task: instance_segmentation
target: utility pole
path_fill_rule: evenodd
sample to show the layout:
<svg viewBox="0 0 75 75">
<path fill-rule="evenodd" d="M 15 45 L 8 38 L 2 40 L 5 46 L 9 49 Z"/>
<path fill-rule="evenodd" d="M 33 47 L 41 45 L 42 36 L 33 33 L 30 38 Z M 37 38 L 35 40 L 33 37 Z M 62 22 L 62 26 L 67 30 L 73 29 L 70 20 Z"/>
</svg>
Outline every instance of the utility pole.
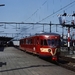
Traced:
<svg viewBox="0 0 75 75">
<path fill-rule="evenodd" d="M 5 6 L 5 4 L 0 4 L 0 6 Z M 0 25 L 0 26 L 4 26 L 2 25 Z M 5 31 L 0 31 L 3 32 Z"/>
<path fill-rule="evenodd" d="M 51 20 L 50 22 L 50 34 L 51 32 Z"/>
<path fill-rule="evenodd" d="M 44 23 L 43 25 L 43 33 L 44 31 Z"/>
</svg>

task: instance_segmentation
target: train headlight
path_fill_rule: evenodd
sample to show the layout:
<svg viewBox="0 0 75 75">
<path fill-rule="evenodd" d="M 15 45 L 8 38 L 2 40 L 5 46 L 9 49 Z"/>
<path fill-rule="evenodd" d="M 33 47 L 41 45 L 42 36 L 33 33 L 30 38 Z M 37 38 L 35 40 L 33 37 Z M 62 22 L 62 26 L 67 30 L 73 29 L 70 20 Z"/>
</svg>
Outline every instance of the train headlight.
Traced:
<svg viewBox="0 0 75 75">
<path fill-rule="evenodd" d="M 51 52 L 50 48 L 49 50 L 48 48 L 48 52 Z"/>
</svg>

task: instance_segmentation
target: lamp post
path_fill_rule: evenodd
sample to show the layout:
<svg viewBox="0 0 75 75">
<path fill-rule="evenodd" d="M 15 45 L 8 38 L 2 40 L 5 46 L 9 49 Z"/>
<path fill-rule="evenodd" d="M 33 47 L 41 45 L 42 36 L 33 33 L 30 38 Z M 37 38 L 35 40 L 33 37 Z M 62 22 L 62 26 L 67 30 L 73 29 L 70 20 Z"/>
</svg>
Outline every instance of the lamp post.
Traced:
<svg viewBox="0 0 75 75">
<path fill-rule="evenodd" d="M 5 6 L 5 4 L 0 4 L 0 6 Z"/>
</svg>

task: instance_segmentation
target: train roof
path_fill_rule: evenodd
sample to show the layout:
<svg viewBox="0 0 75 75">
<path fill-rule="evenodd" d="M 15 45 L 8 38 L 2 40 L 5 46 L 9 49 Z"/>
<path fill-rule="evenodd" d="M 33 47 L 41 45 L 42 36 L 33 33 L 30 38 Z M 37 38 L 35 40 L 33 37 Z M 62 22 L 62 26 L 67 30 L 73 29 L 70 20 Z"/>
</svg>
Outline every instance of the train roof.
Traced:
<svg viewBox="0 0 75 75">
<path fill-rule="evenodd" d="M 39 36 L 48 35 L 53 35 L 60 36 L 60 34 L 54 33 L 49 33 L 45 32 L 43 33 L 37 33 L 34 35 L 29 36 L 24 38 L 21 38 L 23 39 L 35 36 Z M 22 39 L 20 39 L 20 40 L 21 40 Z"/>
<path fill-rule="evenodd" d="M 43 33 L 38 33 L 35 35 L 58 35 L 60 34 L 54 33 L 49 33 L 45 32 Z"/>
</svg>

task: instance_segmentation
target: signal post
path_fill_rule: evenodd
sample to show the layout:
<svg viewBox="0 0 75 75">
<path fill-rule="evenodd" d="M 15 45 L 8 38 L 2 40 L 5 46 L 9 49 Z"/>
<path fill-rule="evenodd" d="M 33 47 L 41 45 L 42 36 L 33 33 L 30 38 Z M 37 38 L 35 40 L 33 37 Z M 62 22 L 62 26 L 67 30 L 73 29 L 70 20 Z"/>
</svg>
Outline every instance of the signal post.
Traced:
<svg viewBox="0 0 75 75">
<path fill-rule="evenodd" d="M 73 15 L 66 15 L 68 14 L 64 12 L 64 14 L 62 15 L 60 15 L 59 20 L 60 24 L 64 27 L 67 27 L 68 29 L 68 50 L 69 54 L 73 54 L 73 52 L 70 48 L 70 41 L 71 43 L 70 39 L 71 41 L 70 36 L 70 28 L 75 28 L 75 13 L 73 11 Z M 72 19 L 71 24 L 66 24 L 66 20 L 65 17 L 67 16 L 72 16 L 73 20 Z M 73 38 L 73 40 L 74 40 L 74 39 Z M 73 44 L 73 46 L 74 46 L 74 45 Z"/>
</svg>

